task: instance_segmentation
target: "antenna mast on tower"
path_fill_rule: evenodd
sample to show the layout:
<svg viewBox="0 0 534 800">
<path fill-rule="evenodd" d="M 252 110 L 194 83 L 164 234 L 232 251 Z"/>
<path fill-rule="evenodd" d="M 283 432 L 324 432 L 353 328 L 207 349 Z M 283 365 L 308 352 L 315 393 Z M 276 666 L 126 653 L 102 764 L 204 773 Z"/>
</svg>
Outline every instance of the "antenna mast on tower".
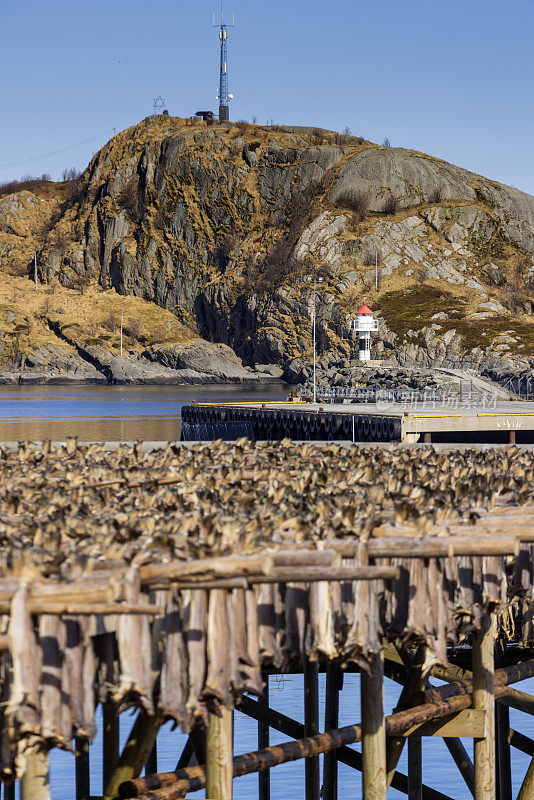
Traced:
<svg viewBox="0 0 534 800">
<path fill-rule="evenodd" d="M 219 26 L 215 24 L 215 14 L 213 27 L 219 28 L 220 50 L 220 73 L 219 96 L 219 121 L 229 121 L 229 102 L 234 96 L 228 92 L 227 46 L 228 44 L 228 29 L 234 27 L 234 17 L 231 25 L 224 22 L 223 13 L 223 4 L 221 0 L 221 17 Z"/>
</svg>

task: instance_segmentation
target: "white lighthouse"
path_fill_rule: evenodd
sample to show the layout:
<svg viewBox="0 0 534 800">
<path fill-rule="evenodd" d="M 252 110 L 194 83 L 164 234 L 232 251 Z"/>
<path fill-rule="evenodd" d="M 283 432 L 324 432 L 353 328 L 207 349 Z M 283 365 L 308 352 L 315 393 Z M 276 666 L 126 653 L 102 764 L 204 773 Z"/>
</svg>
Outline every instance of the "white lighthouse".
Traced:
<svg viewBox="0 0 534 800">
<path fill-rule="evenodd" d="M 371 355 L 370 347 L 371 339 L 371 331 L 378 331 L 378 322 L 374 320 L 372 312 L 364 301 L 362 305 L 356 313 L 356 318 L 351 321 L 350 330 L 358 333 L 358 357 L 360 361 L 370 361 Z"/>
</svg>

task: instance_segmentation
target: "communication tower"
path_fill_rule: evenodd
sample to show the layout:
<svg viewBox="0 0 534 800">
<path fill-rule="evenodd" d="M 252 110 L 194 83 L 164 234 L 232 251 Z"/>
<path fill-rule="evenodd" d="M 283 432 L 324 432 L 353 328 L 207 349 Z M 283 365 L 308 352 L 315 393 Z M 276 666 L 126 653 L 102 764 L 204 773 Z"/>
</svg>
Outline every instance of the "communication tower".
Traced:
<svg viewBox="0 0 534 800">
<path fill-rule="evenodd" d="M 214 16 L 214 27 L 219 28 L 220 50 L 220 78 L 218 98 L 219 98 L 219 121 L 229 121 L 229 102 L 234 96 L 228 92 L 228 29 L 234 27 L 234 17 L 231 25 L 224 22 L 223 13 L 223 6 L 221 1 L 221 15 L 220 24 L 216 25 Z"/>
</svg>

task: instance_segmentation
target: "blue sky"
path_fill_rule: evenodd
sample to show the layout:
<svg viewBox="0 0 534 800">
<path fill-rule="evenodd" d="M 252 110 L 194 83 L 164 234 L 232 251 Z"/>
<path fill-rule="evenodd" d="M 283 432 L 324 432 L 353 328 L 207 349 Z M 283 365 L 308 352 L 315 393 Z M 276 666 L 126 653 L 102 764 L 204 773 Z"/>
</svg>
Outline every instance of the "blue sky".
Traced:
<svg viewBox="0 0 534 800">
<path fill-rule="evenodd" d="M 348 125 L 353 132 L 380 143 L 387 136 L 393 145 L 422 150 L 534 194 L 532 58 L 532 31 L 534 27 L 534 0 L 441 0 L 383 0 L 378 4 L 359 0 L 246 2 L 242 0 L 224 0 L 228 18 L 235 11 L 236 27 L 230 38 L 230 89 L 235 95 L 231 118 L 317 126 L 341 130 Z M 185 117 L 200 109 L 217 109 L 218 51 L 217 31 L 211 29 L 212 13 L 219 11 L 216 0 L 45 0 L 0 0 L 2 26 L 0 36 L 1 72 L 0 181 L 30 173 L 59 176 L 65 166 L 82 168 L 111 135 L 110 128 L 123 129 L 153 112 L 153 98 L 162 95 L 171 114 Z M 13 166 L 8 166 L 88 140 L 92 140 L 51 157 Z"/>
</svg>

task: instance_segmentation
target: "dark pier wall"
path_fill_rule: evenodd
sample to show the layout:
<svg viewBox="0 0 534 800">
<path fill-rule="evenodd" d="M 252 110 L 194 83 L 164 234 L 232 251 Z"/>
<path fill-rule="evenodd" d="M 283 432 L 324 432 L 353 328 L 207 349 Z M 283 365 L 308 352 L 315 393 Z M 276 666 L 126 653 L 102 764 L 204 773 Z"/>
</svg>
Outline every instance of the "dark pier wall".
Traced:
<svg viewBox="0 0 534 800">
<path fill-rule="evenodd" d="M 359 415 L 335 413 L 326 411 L 303 411 L 280 409 L 260 409 L 220 406 L 205 406 L 189 405 L 182 408 L 182 424 L 181 441 L 213 440 L 218 438 L 233 439 L 243 436 L 257 440 L 278 440 L 289 438 L 295 440 L 344 441 L 362 441 L 393 442 L 401 440 L 401 418 L 372 415 Z"/>
</svg>

